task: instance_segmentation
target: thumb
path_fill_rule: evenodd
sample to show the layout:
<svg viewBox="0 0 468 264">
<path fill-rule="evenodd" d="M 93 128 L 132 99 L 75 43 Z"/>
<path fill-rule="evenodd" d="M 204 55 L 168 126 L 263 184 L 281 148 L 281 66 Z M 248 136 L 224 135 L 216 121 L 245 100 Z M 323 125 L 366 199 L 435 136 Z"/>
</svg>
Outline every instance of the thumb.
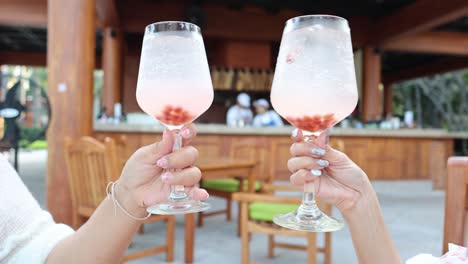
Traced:
<svg viewBox="0 0 468 264">
<path fill-rule="evenodd" d="M 163 132 L 162 138 L 161 141 L 155 143 L 150 145 L 149 148 L 150 152 L 152 153 L 153 157 L 159 159 L 159 158 L 172 152 L 173 145 L 174 143 L 174 139 L 173 135 L 169 129 L 165 128 Z"/>
</svg>

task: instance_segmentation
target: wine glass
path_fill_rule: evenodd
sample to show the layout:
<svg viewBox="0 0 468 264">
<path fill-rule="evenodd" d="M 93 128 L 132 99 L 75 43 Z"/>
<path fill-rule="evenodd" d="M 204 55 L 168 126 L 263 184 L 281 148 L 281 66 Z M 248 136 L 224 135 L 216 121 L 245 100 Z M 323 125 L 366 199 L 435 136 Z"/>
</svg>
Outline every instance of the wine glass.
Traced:
<svg viewBox="0 0 468 264">
<path fill-rule="evenodd" d="M 153 117 L 170 129 L 174 136 L 174 142 L 173 151 L 180 149 L 182 144 L 182 139 L 180 133 L 180 128 L 192 122 L 209 108 L 213 100 L 213 89 L 205 50 L 200 28 L 192 23 L 175 21 L 167 21 L 151 24 L 146 27 L 142 47 L 136 95 L 139 106 L 149 115 Z M 155 214 L 179 214 L 199 212 L 209 208 L 209 204 L 191 199 L 186 193 L 183 186 L 173 185 L 167 202 L 149 207 L 148 212 Z"/>
<path fill-rule="evenodd" d="M 297 128 L 302 130 L 306 141 L 312 140 L 350 114 L 355 109 L 358 99 L 350 31 L 347 21 L 340 17 L 325 15 L 309 15 L 292 18 L 286 22 L 283 34 L 272 86 L 271 101 L 274 109 L 290 123 Z M 316 206 L 313 183 L 306 183 L 304 187 L 303 201 L 297 211 L 275 216 L 273 221 L 280 226 L 291 229 L 314 232 L 326 232 L 337 231 L 345 225 L 340 221 L 326 215 Z"/>
</svg>

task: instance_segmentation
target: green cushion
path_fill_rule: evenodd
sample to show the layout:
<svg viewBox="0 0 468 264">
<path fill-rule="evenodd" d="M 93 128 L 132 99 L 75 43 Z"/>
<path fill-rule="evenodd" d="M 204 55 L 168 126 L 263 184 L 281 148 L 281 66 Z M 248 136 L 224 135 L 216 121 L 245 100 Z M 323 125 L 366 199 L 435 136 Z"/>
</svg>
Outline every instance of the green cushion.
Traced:
<svg viewBox="0 0 468 264">
<path fill-rule="evenodd" d="M 267 221 L 272 221 L 274 216 L 278 214 L 286 213 L 294 211 L 298 208 L 298 205 L 292 204 L 280 204 L 270 203 L 256 202 L 249 205 L 249 214 L 250 218 L 254 220 Z"/>
<path fill-rule="evenodd" d="M 203 188 L 215 190 L 217 190 L 229 192 L 235 192 L 239 191 L 239 180 L 235 179 L 214 179 L 210 180 L 203 180 Z M 258 191 L 261 187 L 261 186 L 260 182 L 256 181 L 254 187 L 255 191 Z M 248 187 L 248 181 L 244 180 L 244 190 L 246 191 Z"/>
</svg>

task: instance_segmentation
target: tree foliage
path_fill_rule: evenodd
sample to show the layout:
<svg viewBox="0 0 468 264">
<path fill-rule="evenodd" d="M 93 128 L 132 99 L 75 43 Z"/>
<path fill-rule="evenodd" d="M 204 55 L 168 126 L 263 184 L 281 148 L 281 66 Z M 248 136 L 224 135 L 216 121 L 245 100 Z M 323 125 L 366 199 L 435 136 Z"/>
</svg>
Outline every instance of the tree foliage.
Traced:
<svg viewBox="0 0 468 264">
<path fill-rule="evenodd" d="M 416 119 L 420 127 L 445 128 L 451 131 L 468 131 L 468 70 L 463 70 L 454 72 L 406 81 L 397 85 L 395 89 L 394 98 L 395 112 L 400 115 L 406 110 L 411 110 L 415 112 Z"/>
</svg>

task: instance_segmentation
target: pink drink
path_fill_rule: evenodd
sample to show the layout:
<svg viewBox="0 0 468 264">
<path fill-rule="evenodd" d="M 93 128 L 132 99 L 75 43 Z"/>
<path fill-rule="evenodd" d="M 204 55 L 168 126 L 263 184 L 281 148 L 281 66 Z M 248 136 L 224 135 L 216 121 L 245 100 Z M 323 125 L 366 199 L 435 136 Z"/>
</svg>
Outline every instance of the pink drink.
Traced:
<svg viewBox="0 0 468 264">
<path fill-rule="evenodd" d="M 207 61 L 202 38 L 200 34 L 180 31 L 181 32 L 162 32 L 151 35 L 145 35 L 143 42 L 136 96 L 139 106 L 147 113 L 171 128 L 177 128 L 190 123 L 209 108 L 213 99 L 213 90 Z"/>
<path fill-rule="evenodd" d="M 346 117 L 355 109 L 358 99 L 352 50 L 349 29 L 333 28 L 316 25 L 306 27 L 284 33 L 277 62 L 271 94 L 272 105 L 278 113 L 299 129 L 311 132 L 321 132 L 334 125 Z"/>
</svg>

